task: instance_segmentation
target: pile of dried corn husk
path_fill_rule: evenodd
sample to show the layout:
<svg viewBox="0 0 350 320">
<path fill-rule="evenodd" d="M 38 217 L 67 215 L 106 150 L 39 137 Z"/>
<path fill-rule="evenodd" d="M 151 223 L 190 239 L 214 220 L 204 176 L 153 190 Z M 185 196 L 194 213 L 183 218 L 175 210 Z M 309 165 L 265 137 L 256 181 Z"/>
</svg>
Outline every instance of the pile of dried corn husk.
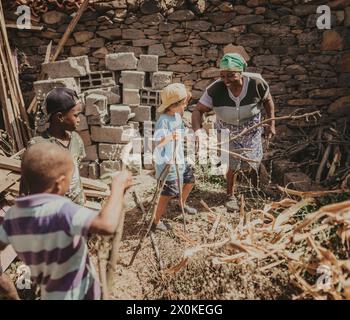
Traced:
<svg viewBox="0 0 350 320">
<path fill-rule="evenodd" d="M 350 201 L 343 202 L 322 207 L 316 212 L 300 217 L 300 212 L 308 206 L 313 205 L 314 198 L 305 198 L 298 202 L 288 198 L 268 204 L 262 210 L 244 211 L 244 200 L 242 196 L 241 210 L 238 224 L 234 229 L 221 214 L 215 213 L 202 201 L 208 212 L 207 215 L 208 223 L 212 224 L 210 232 L 206 234 L 201 244 L 196 243 L 187 236 L 176 230 L 176 235 L 189 243 L 190 247 L 186 249 L 180 262 L 176 265 L 166 270 L 165 274 L 173 274 L 182 270 L 196 253 L 205 252 L 213 264 L 225 264 L 232 263 L 240 265 L 253 261 L 258 262 L 259 271 L 271 269 L 281 264 L 288 265 L 291 281 L 303 292 L 294 299 L 306 298 L 323 299 L 350 299 L 350 260 L 340 260 L 327 246 L 331 244 L 331 235 L 334 229 L 341 241 L 341 245 L 348 248 L 350 237 Z"/>
</svg>

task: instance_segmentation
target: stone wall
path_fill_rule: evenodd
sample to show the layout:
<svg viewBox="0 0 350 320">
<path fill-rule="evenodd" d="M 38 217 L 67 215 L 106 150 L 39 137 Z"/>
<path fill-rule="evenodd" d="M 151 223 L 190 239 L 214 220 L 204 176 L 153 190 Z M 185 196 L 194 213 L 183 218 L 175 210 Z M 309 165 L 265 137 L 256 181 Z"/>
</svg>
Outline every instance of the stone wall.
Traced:
<svg viewBox="0 0 350 320">
<path fill-rule="evenodd" d="M 204 88 L 218 76 L 217 65 L 225 45 L 243 46 L 249 58 L 249 71 L 259 71 L 269 83 L 278 108 L 320 107 L 329 105 L 338 98 L 349 95 L 350 69 L 350 1 L 330 1 L 332 16 L 332 29 L 319 31 L 316 27 L 317 11 L 318 4 L 327 4 L 327 1 L 290 1 L 282 0 L 216 1 L 167 1 L 168 7 L 161 7 L 162 1 L 142 1 L 141 8 L 137 1 L 117 0 L 119 1 L 104 1 L 94 6 L 94 11 L 90 10 L 86 11 L 68 42 L 60 59 L 70 56 L 89 55 L 91 70 L 103 70 L 105 66 L 105 55 L 109 53 L 124 52 L 134 52 L 137 57 L 141 54 L 159 54 L 159 69 L 174 72 L 174 81 L 180 81 L 191 87 L 194 98 L 199 98 Z M 12 43 L 25 53 L 26 65 L 20 75 L 22 86 L 27 99 L 32 92 L 32 83 L 36 80 L 45 55 L 46 47 L 50 40 L 57 44 L 72 17 L 56 7 L 38 17 L 38 24 L 45 26 L 42 32 L 11 30 L 10 37 Z M 12 10 L 7 12 L 8 19 L 13 19 Z"/>
<path fill-rule="evenodd" d="M 181 81 L 191 88 L 194 98 L 199 98 L 204 88 L 218 76 L 217 63 L 226 45 L 234 44 L 233 50 L 242 50 L 241 45 L 249 58 L 249 71 L 259 71 L 270 84 L 272 93 L 280 111 L 288 113 L 291 108 L 310 107 L 320 108 L 328 106 L 338 99 L 332 109 L 337 111 L 339 105 L 344 106 L 343 100 L 349 101 L 350 63 L 350 1 L 344 0 L 329 1 L 332 14 L 332 27 L 329 31 L 316 29 L 317 5 L 329 4 L 325 1 L 284 0 L 212 1 L 186 1 L 182 0 L 158 1 L 116 0 L 118 1 L 103 1 L 93 6 L 95 11 L 90 10 L 86 11 L 59 59 L 64 59 L 70 56 L 89 55 L 91 70 L 105 70 L 105 54 L 123 52 L 134 52 L 137 58 L 142 54 L 159 55 L 159 69 L 174 72 L 174 81 Z M 47 45 L 51 39 L 57 45 L 72 16 L 52 6 L 49 11 L 37 17 L 38 24 L 44 26 L 43 31 L 10 31 L 11 42 L 21 50 L 22 68 L 20 75 L 21 82 L 27 101 L 33 93 L 32 84 L 37 78 L 44 58 Z M 14 20 L 13 9 L 7 11 L 7 20 Z"/>
</svg>

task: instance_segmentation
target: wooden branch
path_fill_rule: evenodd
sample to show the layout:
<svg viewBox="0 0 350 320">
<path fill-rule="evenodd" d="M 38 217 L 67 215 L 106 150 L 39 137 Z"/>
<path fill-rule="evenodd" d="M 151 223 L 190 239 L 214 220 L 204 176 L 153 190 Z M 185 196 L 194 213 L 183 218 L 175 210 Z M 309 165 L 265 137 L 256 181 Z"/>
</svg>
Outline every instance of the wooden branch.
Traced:
<svg viewBox="0 0 350 320">
<path fill-rule="evenodd" d="M 85 0 L 80 7 L 78 11 L 73 19 L 68 26 L 65 33 L 60 41 L 56 50 L 51 60 L 51 62 L 55 62 L 58 57 L 66 43 L 76 26 L 84 12 L 87 8 L 89 3 L 89 0 Z"/>
<path fill-rule="evenodd" d="M 153 232 L 150 232 L 150 237 L 153 248 L 154 249 L 156 258 L 159 265 L 160 270 L 162 270 L 164 266 L 160 257 L 160 254 L 159 249 L 157 245 L 155 237 Z M 135 190 L 134 193 L 134 198 L 137 205 L 140 209 L 141 209 L 143 218 L 142 221 L 147 215 L 147 213 L 143 205 L 142 199 L 139 196 Z"/>
<path fill-rule="evenodd" d="M 174 153 L 173 157 L 175 165 L 177 178 L 177 182 L 179 191 L 179 197 L 180 205 L 182 213 L 183 219 L 183 224 L 184 232 L 187 233 L 186 224 L 186 216 L 184 208 L 183 198 L 183 194 L 182 190 L 183 186 L 182 186 L 179 171 L 179 166 L 178 166 L 176 154 L 177 154 L 177 141 L 175 138 L 174 143 Z"/>
<path fill-rule="evenodd" d="M 275 121 L 290 120 L 294 120 L 311 117 L 312 116 L 321 116 L 319 111 L 314 111 L 316 112 L 313 112 L 297 116 L 291 115 L 287 116 L 277 117 L 266 119 L 257 124 L 256 124 L 251 127 L 245 129 L 241 132 L 229 140 L 217 144 L 217 146 L 219 146 L 225 143 L 228 143 L 235 140 L 252 131 L 261 126 L 263 126 L 270 122 Z"/>
<path fill-rule="evenodd" d="M 114 273 L 117 262 L 119 258 L 119 254 L 121 243 L 124 228 L 125 212 L 122 208 L 121 214 L 120 212 L 119 220 L 117 224 L 117 229 L 112 241 L 112 246 L 108 263 L 107 268 L 107 280 L 109 292 L 111 292 L 113 287 L 113 283 Z M 128 164 L 132 147 L 132 143 L 128 143 L 123 149 L 121 153 L 122 168 L 122 172 L 126 171 Z"/>
<path fill-rule="evenodd" d="M 155 216 L 157 207 L 161 193 L 164 187 L 166 180 L 166 178 L 169 172 L 170 168 L 170 164 L 167 164 L 162 171 L 159 178 L 158 177 L 156 189 L 152 200 L 152 202 L 151 200 L 152 205 L 148 212 L 152 212 L 152 216 L 148 226 L 146 232 L 143 236 L 140 237 L 139 242 L 137 246 L 129 263 L 129 266 L 131 266 L 136 258 L 137 254 L 140 250 L 145 239 L 151 230 Z"/>
<path fill-rule="evenodd" d="M 337 194 L 346 192 L 350 192 L 350 189 L 338 189 L 334 190 L 316 191 L 310 191 L 304 192 L 291 189 L 282 187 L 281 186 L 277 186 L 278 190 L 285 193 L 289 195 L 293 195 L 303 197 L 316 197 L 325 196 L 329 194 Z"/>
</svg>

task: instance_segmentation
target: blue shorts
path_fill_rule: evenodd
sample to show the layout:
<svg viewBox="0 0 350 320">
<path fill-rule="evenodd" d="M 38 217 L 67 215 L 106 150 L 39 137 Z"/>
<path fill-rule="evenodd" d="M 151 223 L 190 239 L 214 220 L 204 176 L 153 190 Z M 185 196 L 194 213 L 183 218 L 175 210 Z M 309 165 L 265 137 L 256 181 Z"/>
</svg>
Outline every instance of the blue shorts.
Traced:
<svg viewBox="0 0 350 320">
<path fill-rule="evenodd" d="M 178 180 L 172 180 L 170 181 L 166 181 L 163 189 L 160 195 L 167 196 L 175 197 L 179 196 Z M 185 170 L 183 174 L 183 183 L 186 184 L 192 184 L 195 182 L 195 178 L 193 170 L 190 166 L 187 165 Z"/>
</svg>

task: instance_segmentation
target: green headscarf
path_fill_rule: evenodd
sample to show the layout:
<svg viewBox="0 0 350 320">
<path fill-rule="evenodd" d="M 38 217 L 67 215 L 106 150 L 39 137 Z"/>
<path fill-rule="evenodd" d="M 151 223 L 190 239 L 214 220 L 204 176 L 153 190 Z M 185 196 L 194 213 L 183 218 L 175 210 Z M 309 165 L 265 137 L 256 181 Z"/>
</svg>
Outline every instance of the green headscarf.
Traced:
<svg viewBox="0 0 350 320">
<path fill-rule="evenodd" d="M 220 68 L 221 70 L 232 71 L 243 71 L 246 66 L 247 68 L 247 64 L 246 62 L 242 56 L 236 53 L 229 53 L 224 55 L 220 62 Z"/>
</svg>

